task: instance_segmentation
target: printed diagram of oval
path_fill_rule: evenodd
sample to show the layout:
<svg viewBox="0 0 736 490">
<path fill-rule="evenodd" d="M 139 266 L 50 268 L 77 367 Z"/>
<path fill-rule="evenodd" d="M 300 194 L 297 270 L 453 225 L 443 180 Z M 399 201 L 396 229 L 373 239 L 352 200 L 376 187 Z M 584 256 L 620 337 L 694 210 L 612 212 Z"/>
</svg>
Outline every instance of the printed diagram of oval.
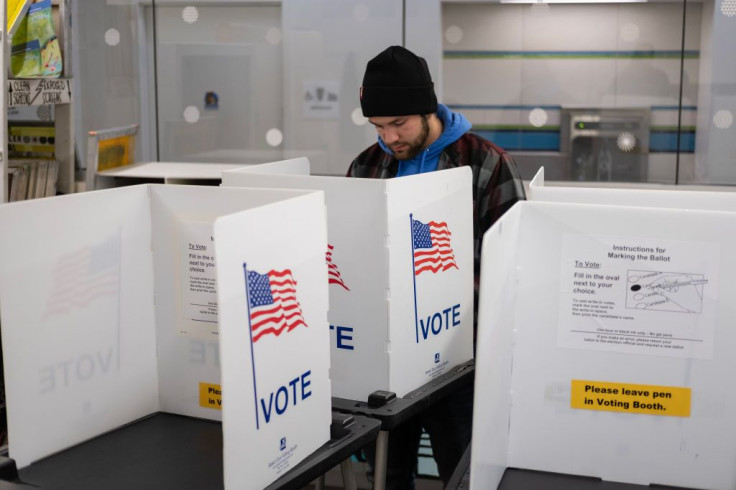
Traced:
<svg viewBox="0 0 736 490">
<path fill-rule="evenodd" d="M 703 274 L 695 273 L 681 273 L 632 270 L 628 270 L 627 275 L 627 290 L 626 307 L 632 309 L 640 309 L 688 313 L 701 313 L 703 304 L 703 287 L 708 284 L 708 280 Z"/>
</svg>

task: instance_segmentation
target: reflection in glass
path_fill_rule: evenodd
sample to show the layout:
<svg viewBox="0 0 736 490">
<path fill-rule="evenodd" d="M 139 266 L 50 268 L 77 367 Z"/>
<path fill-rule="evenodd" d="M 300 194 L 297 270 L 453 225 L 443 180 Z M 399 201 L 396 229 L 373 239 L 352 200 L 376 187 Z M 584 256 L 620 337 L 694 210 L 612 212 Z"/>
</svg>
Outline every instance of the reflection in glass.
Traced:
<svg viewBox="0 0 736 490">
<path fill-rule="evenodd" d="M 192 24 L 198 20 L 199 16 L 199 12 L 197 8 L 193 6 L 188 6 L 183 9 L 182 13 L 182 17 L 185 22 L 189 24 Z"/>
<path fill-rule="evenodd" d="M 539 128 L 544 126 L 548 122 L 548 117 L 547 112 L 543 109 L 539 108 L 535 108 L 530 111 L 528 119 L 532 126 Z"/>
<path fill-rule="evenodd" d="M 354 124 L 358 126 L 362 126 L 368 123 L 368 119 L 363 116 L 362 110 L 359 106 L 352 111 L 351 115 L 351 119 Z"/>
<path fill-rule="evenodd" d="M 634 42 L 639 38 L 640 30 L 638 25 L 634 23 L 629 22 L 622 26 L 621 31 L 621 38 L 625 41 L 630 42 Z"/>
<path fill-rule="evenodd" d="M 730 128 L 733 122 L 733 115 L 730 111 L 726 110 L 719 110 L 714 114 L 713 121 L 714 125 L 719 129 L 726 129 Z"/>
<path fill-rule="evenodd" d="M 452 26 L 447 27 L 445 31 L 445 39 L 448 43 L 452 44 L 456 44 L 461 41 L 463 36 L 463 32 L 461 28 L 455 25 L 450 25 Z"/>
<path fill-rule="evenodd" d="M 360 22 L 364 22 L 369 19 L 370 15 L 370 10 L 368 6 L 363 3 L 358 3 L 353 9 L 353 16 L 356 21 Z"/>
<path fill-rule="evenodd" d="M 110 46 L 117 46 L 120 41 L 120 34 L 118 30 L 114 28 L 111 28 L 106 31 L 104 36 L 106 44 Z"/>
<path fill-rule="evenodd" d="M 266 136 L 266 141 L 270 146 L 275 147 L 279 146 L 283 141 L 283 134 L 279 129 L 273 128 L 267 131 Z"/>
<path fill-rule="evenodd" d="M 282 40 L 282 34 L 281 29 L 272 27 L 267 30 L 266 36 L 266 40 L 269 44 L 274 45 L 279 44 Z"/>
<path fill-rule="evenodd" d="M 721 12 L 726 16 L 731 17 L 736 16 L 736 0 L 722 0 L 721 5 Z"/>
<path fill-rule="evenodd" d="M 200 113 L 198 108 L 194 106 L 189 106 L 184 109 L 183 113 L 183 117 L 186 122 L 192 124 L 198 121 L 200 117 Z"/>
</svg>

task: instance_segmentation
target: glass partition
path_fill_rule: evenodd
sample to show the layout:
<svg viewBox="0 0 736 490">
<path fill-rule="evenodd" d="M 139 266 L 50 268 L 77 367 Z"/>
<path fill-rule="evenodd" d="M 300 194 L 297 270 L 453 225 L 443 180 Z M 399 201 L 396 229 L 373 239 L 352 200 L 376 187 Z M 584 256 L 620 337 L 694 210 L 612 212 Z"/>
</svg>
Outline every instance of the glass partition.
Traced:
<svg viewBox="0 0 736 490">
<path fill-rule="evenodd" d="M 553 180 L 675 183 L 693 180 L 701 35 L 704 5 L 700 3 L 666 2 L 638 3 L 479 2 L 471 4 L 447 1 L 443 6 L 443 70 L 446 102 L 469 116 L 475 130 L 511 152 L 525 178 L 530 178 L 543 164 L 546 178 Z"/>
<path fill-rule="evenodd" d="M 308 155 L 315 173 L 341 175 L 359 152 L 376 140 L 376 133 L 360 114 L 358 92 L 366 62 L 390 44 L 403 44 L 428 59 L 440 100 L 469 117 L 474 130 L 510 152 L 527 180 L 543 165 L 548 180 L 717 184 L 736 184 L 736 140 L 733 136 L 733 115 L 736 110 L 736 59 L 731 55 L 736 36 L 736 6 L 732 0 L 614 2 L 398 0 L 168 1 L 77 0 L 75 21 L 77 149 L 82 168 L 85 164 L 84 136 L 89 129 L 140 123 L 138 160 L 251 163 Z"/>
<path fill-rule="evenodd" d="M 147 102 L 153 96 L 148 85 L 148 74 L 154 63 L 146 49 L 151 37 L 150 26 L 146 24 L 144 5 L 137 2 L 102 2 L 98 0 L 75 0 L 72 4 L 73 31 L 71 36 L 72 54 L 71 58 L 74 96 L 73 110 L 75 123 L 76 156 L 79 168 L 86 169 L 87 132 L 136 124 L 140 125 L 136 150 L 136 160 L 152 160 L 155 153 L 152 149 L 155 144 L 155 130 L 148 124 L 153 113 L 148 113 Z"/>
<path fill-rule="evenodd" d="M 696 128 L 693 135 L 695 150 L 695 166 L 691 175 L 686 175 L 685 183 L 689 179 L 697 183 L 736 185 L 736 136 L 734 122 L 736 111 L 736 58 L 733 54 L 736 43 L 736 0 L 704 0 L 701 4 L 701 31 L 686 30 L 685 37 L 687 43 L 699 42 L 700 62 L 697 77 L 689 82 L 694 85 L 697 92 L 697 112 L 694 124 Z"/>
<path fill-rule="evenodd" d="M 155 2 L 157 113 L 159 156 L 162 161 L 257 163 L 299 156 L 308 156 L 314 173 L 344 174 L 350 162 L 374 137 L 359 112 L 358 88 L 365 62 L 389 42 L 400 43 L 401 21 L 401 2 L 383 0 L 371 2 L 345 1 L 223 2 L 192 2 L 188 4 Z"/>
<path fill-rule="evenodd" d="M 184 161 L 205 162 L 247 159 L 249 155 L 267 155 L 266 150 L 280 147 L 282 140 L 283 116 L 282 93 L 283 79 L 281 9 L 279 5 L 254 5 L 242 4 L 210 6 L 200 3 L 189 5 L 155 5 L 157 90 L 159 159 L 163 161 Z"/>
</svg>

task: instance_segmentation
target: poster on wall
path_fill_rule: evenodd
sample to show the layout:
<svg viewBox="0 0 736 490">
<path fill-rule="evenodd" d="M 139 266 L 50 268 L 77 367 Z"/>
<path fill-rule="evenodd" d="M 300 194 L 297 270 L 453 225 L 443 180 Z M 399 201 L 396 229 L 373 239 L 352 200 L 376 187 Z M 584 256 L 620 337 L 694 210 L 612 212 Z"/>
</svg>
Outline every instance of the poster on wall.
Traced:
<svg viewBox="0 0 736 490">
<path fill-rule="evenodd" d="M 208 339 L 217 338 L 217 330 L 218 313 L 213 232 L 212 223 L 197 221 L 184 221 L 180 222 L 181 310 L 182 320 L 179 333 L 202 339 Z"/>
<path fill-rule="evenodd" d="M 307 80 L 303 82 L 303 117 L 306 119 L 337 119 L 339 115 L 339 81 L 319 81 Z"/>
<path fill-rule="evenodd" d="M 720 245 L 714 242 L 682 241 L 642 238 L 566 234 L 562 236 L 559 307 L 558 344 L 563 347 L 706 359 L 712 358 L 715 323 L 715 308 L 718 296 L 718 274 Z"/>
</svg>

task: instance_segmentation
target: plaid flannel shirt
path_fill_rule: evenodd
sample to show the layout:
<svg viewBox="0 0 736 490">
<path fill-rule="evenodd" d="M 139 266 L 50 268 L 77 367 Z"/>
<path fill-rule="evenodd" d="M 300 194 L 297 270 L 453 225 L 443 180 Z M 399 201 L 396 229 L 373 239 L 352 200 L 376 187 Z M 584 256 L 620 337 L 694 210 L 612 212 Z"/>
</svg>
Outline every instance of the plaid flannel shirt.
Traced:
<svg viewBox="0 0 736 490">
<path fill-rule="evenodd" d="M 476 301 L 480 276 L 480 258 L 483 233 L 499 218 L 518 201 L 526 198 L 521 178 L 517 168 L 510 155 L 501 148 L 479 136 L 468 131 L 456 141 L 445 148 L 439 158 L 437 170 L 449 169 L 467 165 L 471 167 L 473 176 L 474 250 Z M 365 150 L 351 163 L 347 176 L 363 178 L 391 178 L 396 176 L 399 164 L 396 158 L 388 154 L 376 143 Z"/>
</svg>

